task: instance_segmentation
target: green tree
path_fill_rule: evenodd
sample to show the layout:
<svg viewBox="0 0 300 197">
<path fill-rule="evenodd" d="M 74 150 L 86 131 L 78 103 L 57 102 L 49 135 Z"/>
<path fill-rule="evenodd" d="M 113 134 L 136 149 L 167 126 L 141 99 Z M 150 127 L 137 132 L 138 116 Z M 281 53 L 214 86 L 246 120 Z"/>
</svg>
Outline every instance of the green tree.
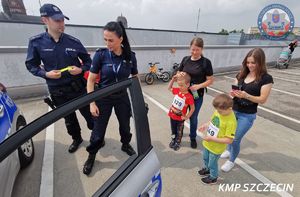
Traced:
<svg viewBox="0 0 300 197">
<path fill-rule="evenodd" d="M 229 34 L 228 31 L 222 28 L 222 30 L 218 33 L 224 35 L 228 35 Z"/>
</svg>

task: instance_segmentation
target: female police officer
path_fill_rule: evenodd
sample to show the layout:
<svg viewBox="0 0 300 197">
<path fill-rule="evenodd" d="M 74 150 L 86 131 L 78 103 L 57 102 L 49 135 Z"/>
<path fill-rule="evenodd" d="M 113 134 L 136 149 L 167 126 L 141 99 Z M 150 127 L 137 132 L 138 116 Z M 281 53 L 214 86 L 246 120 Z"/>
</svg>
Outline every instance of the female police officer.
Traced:
<svg viewBox="0 0 300 197">
<path fill-rule="evenodd" d="M 87 85 L 87 91 L 90 92 L 94 91 L 94 86 L 98 75 L 100 74 L 99 88 L 105 87 L 113 83 L 126 79 L 131 75 L 134 76 L 138 74 L 137 65 L 135 54 L 131 50 L 125 30 L 121 22 L 109 22 L 104 28 L 104 38 L 107 48 L 97 50 L 94 56 Z M 130 132 L 130 113 L 131 109 L 128 95 L 126 89 L 124 90 L 97 101 L 90 104 L 90 110 L 95 119 L 95 125 L 90 138 L 90 143 L 86 148 L 89 153 L 88 158 L 83 167 L 83 173 L 87 175 L 91 172 L 95 159 L 96 154 L 104 142 L 104 138 L 108 122 L 112 112 L 113 107 L 119 123 L 119 131 L 121 138 L 122 145 L 121 150 L 125 152 L 130 156 L 136 153 L 135 152 L 129 143 L 132 135 Z"/>
<path fill-rule="evenodd" d="M 64 16 L 60 9 L 56 6 L 52 4 L 44 4 L 40 9 L 42 20 L 47 25 L 47 31 L 31 38 L 29 43 L 26 61 L 25 63 L 28 70 L 34 75 L 46 79 L 50 95 L 55 105 L 59 106 L 73 99 L 86 93 L 85 84 L 82 71 L 89 70 L 91 64 L 91 60 L 90 56 L 79 40 L 69 35 L 64 33 L 65 25 L 64 18 L 69 19 L 68 17 Z M 65 117 L 65 124 L 67 128 L 68 134 L 72 136 L 73 142 L 68 149 L 70 153 L 75 152 L 82 141 L 79 123 L 75 111 L 69 115 Z M 88 106 L 79 109 L 86 121 L 88 128 L 92 129 L 94 123 L 90 112 Z M 82 66 L 79 60 L 80 58 L 84 64 Z M 41 61 L 45 64 L 41 67 Z"/>
</svg>

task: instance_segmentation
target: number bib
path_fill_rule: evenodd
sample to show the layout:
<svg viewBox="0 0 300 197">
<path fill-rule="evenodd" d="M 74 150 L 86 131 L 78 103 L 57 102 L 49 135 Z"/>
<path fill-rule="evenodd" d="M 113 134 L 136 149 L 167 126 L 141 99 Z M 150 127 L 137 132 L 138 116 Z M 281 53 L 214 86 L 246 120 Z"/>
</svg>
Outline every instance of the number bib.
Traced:
<svg viewBox="0 0 300 197">
<path fill-rule="evenodd" d="M 211 135 L 209 136 L 217 137 L 219 132 L 219 128 L 218 128 L 215 126 L 210 122 L 210 123 L 207 130 L 207 134 Z"/>
<path fill-rule="evenodd" d="M 172 106 L 179 110 L 182 110 L 185 105 L 185 99 L 182 98 L 177 95 L 176 95 L 173 100 Z"/>
</svg>

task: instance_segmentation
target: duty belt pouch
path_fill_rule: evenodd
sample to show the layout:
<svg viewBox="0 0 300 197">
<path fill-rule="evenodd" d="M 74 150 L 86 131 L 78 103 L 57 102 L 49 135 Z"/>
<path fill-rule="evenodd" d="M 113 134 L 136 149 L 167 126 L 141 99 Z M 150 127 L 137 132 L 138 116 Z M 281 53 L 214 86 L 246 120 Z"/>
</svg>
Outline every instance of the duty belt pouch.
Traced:
<svg viewBox="0 0 300 197">
<path fill-rule="evenodd" d="M 75 92 L 79 92 L 81 89 L 77 82 L 76 81 L 72 81 L 70 84 L 72 88 Z"/>
<path fill-rule="evenodd" d="M 75 92 L 79 92 L 85 89 L 86 85 L 86 83 L 85 79 L 81 78 L 80 79 L 74 80 L 71 82 L 71 86 L 72 88 Z"/>
</svg>

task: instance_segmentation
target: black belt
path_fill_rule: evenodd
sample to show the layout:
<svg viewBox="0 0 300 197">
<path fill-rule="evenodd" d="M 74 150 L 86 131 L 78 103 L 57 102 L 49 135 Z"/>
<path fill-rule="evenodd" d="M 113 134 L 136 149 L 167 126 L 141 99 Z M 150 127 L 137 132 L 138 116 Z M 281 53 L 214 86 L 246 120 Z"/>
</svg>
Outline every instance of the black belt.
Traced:
<svg viewBox="0 0 300 197">
<path fill-rule="evenodd" d="M 68 86 L 56 86 L 52 87 L 49 87 L 49 90 L 50 94 L 56 94 L 61 95 L 65 93 L 70 93 L 74 92 L 74 89 L 72 87 Z"/>
</svg>

